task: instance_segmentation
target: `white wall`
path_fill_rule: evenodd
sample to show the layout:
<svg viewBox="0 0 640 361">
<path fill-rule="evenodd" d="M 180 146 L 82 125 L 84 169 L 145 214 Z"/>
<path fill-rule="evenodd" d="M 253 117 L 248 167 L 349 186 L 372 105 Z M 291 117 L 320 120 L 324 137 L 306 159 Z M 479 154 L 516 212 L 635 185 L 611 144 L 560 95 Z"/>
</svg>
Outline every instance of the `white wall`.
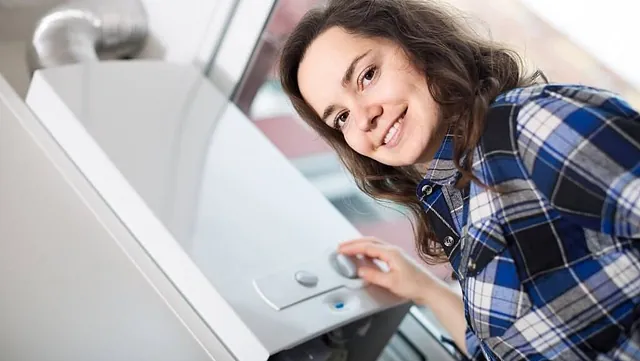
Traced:
<svg viewBox="0 0 640 361">
<path fill-rule="evenodd" d="M 33 0 L 26 4 L 20 3 L 18 1 L 10 2 L 6 0 L 0 0 L 0 73 L 19 94 L 24 97 L 29 83 L 28 74 L 26 63 L 26 45 L 36 20 L 50 8 L 55 0 L 43 0 L 42 5 L 37 6 Z"/>
<path fill-rule="evenodd" d="M 140 57 L 144 58 L 163 59 L 171 62 L 192 63 L 200 67 L 206 66 L 212 52 L 216 48 L 218 39 L 224 30 L 227 17 L 233 8 L 234 0 L 142 0 L 149 16 L 150 37 Z M 37 2 L 32 0 L 25 4 L 0 2 L 0 72 L 23 98 L 30 82 L 26 64 L 26 50 L 31 31 L 38 18 L 55 4 L 57 0 L 42 0 L 41 6 L 34 6 Z"/>
<path fill-rule="evenodd" d="M 520 0 L 528 7 L 549 23 L 565 34 L 573 41 L 590 53 L 604 64 L 627 80 L 631 84 L 640 88 L 640 67 L 637 62 L 640 57 L 640 49 L 638 42 L 637 18 L 640 7 L 636 1 L 622 0 L 595 1 L 573 0 Z"/>
<path fill-rule="evenodd" d="M 26 48 L 26 42 L 22 41 L 0 41 L 0 73 L 15 90 L 20 96 L 24 98 L 29 84 L 27 65 L 25 60 Z"/>
</svg>

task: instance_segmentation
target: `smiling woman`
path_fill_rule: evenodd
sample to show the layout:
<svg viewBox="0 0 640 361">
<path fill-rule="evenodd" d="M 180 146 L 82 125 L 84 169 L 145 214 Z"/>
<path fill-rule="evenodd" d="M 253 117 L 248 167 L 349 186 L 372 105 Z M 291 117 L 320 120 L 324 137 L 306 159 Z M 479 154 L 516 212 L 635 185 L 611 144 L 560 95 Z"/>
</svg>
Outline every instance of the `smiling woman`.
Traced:
<svg viewBox="0 0 640 361">
<path fill-rule="evenodd" d="M 638 104 L 638 91 L 527 8 L 521 1 L 497 0 L 482 3 L 475 0 L 279 0 L 256 47 L 253 59 L 233 99 L 256 124 L 363 234 L 375 236 L 344 243 L 341 253 L 361 253 L 391 261 L 391 272 L 384 275 L 360 268 L 363 277 L 415 300 L 421 310 L 437 315 L 448 335 L 474 359 L 612 359 L 640 359 L 637 341 L 640 261 L 633 251 L 638 237 L 637 180 L 638 114 L 621 98 L 609 92 L 574 84 L 590 84 L 613 90 Z M 408 262 L 398 246 L 409 253 L 414 249 L 410 223 L 403 217 L 367 198 L 394 200 L 400 210 L 412 209 L 419 251 L 411 254 L 442 265 L 422 268 L 423 262 Z M 502 45 L 525 51 L 529 61 L 560 84 L 531 86 L 517 56 Z M 465 301 L 434 280 L 433 271 L 441 278 L 453 272 Z M 423 97 L 413 96 L 412 83 L 429 92 Z M 286 39 L 285 61 L 279 64 L 276 57 Z M 339 163 L 344 164 L 364 193 L 357 189 Z M 441 143 L 432 157 L 429 150 L 432 142 Z M 498 190 L 506 187 L 506 193 L 493 193 L 482 185 Z M 314 61 L 311 73 L 300 69 Z M 467 12 L 451 11 L 447 2 Z M 617 9 L 607 6 L 600 9 L 615 14 Z M 325 39 L 324 52 L 315 51 Z M 446 129 L 443 140 L 438 132 Z"/>
<path fill-rule="evenodd" d="M 348 256 L 362 255 L 386 262 L 388 271 L 359 265 L 358 274 L 364 279 L 431 309 L 459 346 L 476 360 L 603 359 L 638 359 L 640 355 L 640 260 L 637 241 L 640 237 L 640 114 L 618 95 L 604 89 L 569 83 L 548 84 L 541 72 L 527 73 L 518 54 L 468 29 L 461 18 L 444 9 L 442 3 L 420 0 L 329 0 L 326 6 L 309 11 L 290 35 L 282 51 L 279 73 L 282 86 L 300 117 L 331 145 L 363 191 L 375 199 L 394 201 L 412 210 L 416 227 L 416 241 L 425 262 L 449 262 L 459 281 L 464 297 L 459 297 L 399 250 L 374 236 L 343 242 L 338 251 Z"/>
</svg>

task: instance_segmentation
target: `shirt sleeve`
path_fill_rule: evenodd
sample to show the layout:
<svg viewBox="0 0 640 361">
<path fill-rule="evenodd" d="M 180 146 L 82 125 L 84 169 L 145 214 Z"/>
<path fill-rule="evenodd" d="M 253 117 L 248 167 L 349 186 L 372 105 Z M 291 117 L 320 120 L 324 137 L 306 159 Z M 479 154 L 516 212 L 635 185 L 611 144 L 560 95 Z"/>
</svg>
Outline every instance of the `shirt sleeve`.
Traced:
<svg viewBox="0 0 640 361">
<path fill-rule="evenodd" d="M 466 351 L 469 359 L 475 361 L 486 361 L 484 354 L 480 345 L 480 342 L 478 338 L 472 331 L 468 325 L 465 334 L 465 339 Z"/>
<path fill-rule="evenodd" d="M 582 227 L 617 237 L 630 238 L 640 238 L 640 115 L 628 104 L 616 96 L 605 91 L 588 88 L 547 87 L 544 92 L 521 105 L 517 116 L 515 132 L 519 154 L 524 165 L 536 187 L 561 214 Z"/>
</svg>

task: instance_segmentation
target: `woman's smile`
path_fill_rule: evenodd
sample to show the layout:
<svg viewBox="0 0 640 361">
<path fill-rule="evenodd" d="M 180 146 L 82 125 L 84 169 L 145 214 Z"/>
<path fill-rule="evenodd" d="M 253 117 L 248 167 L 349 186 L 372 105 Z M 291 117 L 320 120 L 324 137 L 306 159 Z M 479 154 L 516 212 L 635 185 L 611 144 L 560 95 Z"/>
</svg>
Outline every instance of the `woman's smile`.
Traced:
<svg viewBox="0 0 640 361">
<path fill-rule="evenodd" d="M 382 146 L 389 148 L 394 148 L 399 142 L 401 138 L 403 127 L 402 129 L 402 125 L 407 111 L 405 108 L 405 111 L 399 116 L 397 120 L 394 121 L 391 127 L 387 131 L 382 143 Z"/>
</svg>

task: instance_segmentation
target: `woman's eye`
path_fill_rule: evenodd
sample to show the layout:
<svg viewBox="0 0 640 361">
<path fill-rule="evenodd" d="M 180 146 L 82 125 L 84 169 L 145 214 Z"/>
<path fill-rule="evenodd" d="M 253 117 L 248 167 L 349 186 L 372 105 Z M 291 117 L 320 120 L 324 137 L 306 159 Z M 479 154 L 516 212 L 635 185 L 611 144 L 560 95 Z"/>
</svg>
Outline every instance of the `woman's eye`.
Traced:
<svg viewBox="0 0 640 361">
<path fill-rule="evenodd" d="M 362 78 L 362 82 L 363 86 L 367 86 L 374 78 L 376 74 L 376 70 L 378 70 L 374 67 L 371 68 L 365 72 Z"/>
<path fill-rule="evenodd" d="M 334 128 L 338 130 L 339 130 L 343 127 L 346 122 L 348 118 L 348 112 L 343 112 L 336 117 L 334 121 Z"/>
</svg>

